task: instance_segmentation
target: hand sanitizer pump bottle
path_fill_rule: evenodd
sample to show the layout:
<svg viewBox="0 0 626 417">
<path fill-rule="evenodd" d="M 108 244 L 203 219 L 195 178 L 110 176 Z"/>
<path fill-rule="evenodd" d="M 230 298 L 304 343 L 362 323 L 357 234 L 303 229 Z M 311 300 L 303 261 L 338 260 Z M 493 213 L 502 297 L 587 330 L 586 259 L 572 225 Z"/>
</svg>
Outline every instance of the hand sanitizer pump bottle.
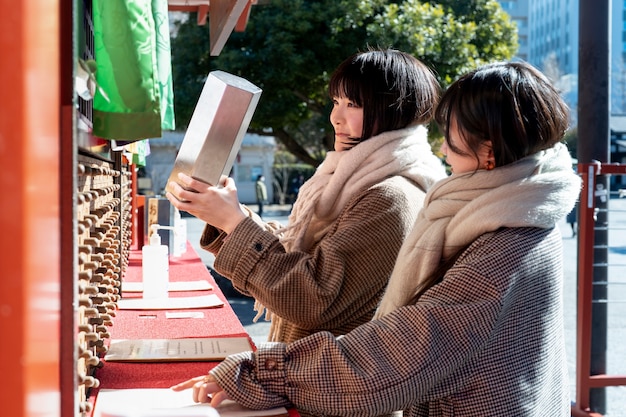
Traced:
<svg viewBox="0 0 626 417">
<path fill-rule="evenodd" d="M 142 252 L 143 299 L 168 298 L 169 266 L 169 262 L 168 245 L 161 245 L 161 239 L 158 230 L 163 227 L 157 224 L 151 224 L 150 245 L 143 245 Z"/>
</svg>

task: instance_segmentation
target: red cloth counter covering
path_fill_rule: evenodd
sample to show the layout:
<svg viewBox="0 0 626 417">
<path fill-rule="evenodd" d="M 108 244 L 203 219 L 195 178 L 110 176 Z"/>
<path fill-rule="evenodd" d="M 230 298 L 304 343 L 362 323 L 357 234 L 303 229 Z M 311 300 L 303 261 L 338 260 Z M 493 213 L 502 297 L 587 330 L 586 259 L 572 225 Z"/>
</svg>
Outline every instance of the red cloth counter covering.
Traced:
<svg viewBox="0 0 626 417">
<path fill-rule="evenodd" d="M 201 311 L 205 314 L 203 319 L 165 319 L 166 312 L 175 310 L 117 310 L 117 317 L 110 331 L 113 339 L 130 338 L 172 338 L 226 336 L 248 336 L 246 331 L 211 275 L 191 245 L 188 242 L 187 251 L 180 257 L 170 257 L 170 264 L 169 275 L 170 281 L 186 281 L 207 280 L 214 288 L 208 291 L 170 292 L 168 297 L 185 297 L 215 294 L 224 302 L 224 306 L 207 309 L 181 310 L 175 311 Z M 141 251 L 131 251 L 128 269 L 122 282 L 122 297 L 127 298 L 141 297 L 141 293 L 124 293 L 124 282 L 140 282 L 142 278 L 141 257 Z M 156 318 L 141 318 L 147 315 L 156 316 Z"/>
<path fill-rule="evenodd" d="M 204 318 L 185 318 L 167 319 L 165 315 L 167 310 L 117 310 L 110 329 L 111 339 L 154 339 L 196 337 L 232 337 L 249 336 L 208 270 L 188 241 L 186 253 L 179 257 L 170 257 L 169 281 L 183 281 L 206 280 L 214 287 L 210 291 L 170 292 L 169 297 L 179 297 L 205 295 L 214 293 L 224 302 L 224 306 L 215 308 L 197 309 L 183 311 L 203 311 Z M 220 362 L 167 362 L 149 363 L 103 362 L 103 367 L 97 370 L 95 376 L 100 382 L 99 388 L 115 389 L 128 388 L 166 388 L 185 380 L 207 372 Z M 142 253 L 140 249 L 130 252 L 128 268 L 122 282 L 122 297 L 141 297 L 141 293 L 123 293 L 123 282 L 140 282 L 142 275 L 141 260 Z M 89 401 L 94 402 L 97 395 L 97 389 L 92 389 Z M 299 416 L 295 410 L 289 410 L 290 416 Z"/>
<path fill-rule="evenodd" d="M 189 242 L 186 251 L 181 257 L 170 257 L 169 281 L 183 281 L 206 280 L 214 287 L 210 291 L 170 292 L 168 297 L 179 297 L 215 294 L 225 303 L 222 307 L 177 311 L 203 311 L 204 318 L 191 318 L 169 319 L 165 317 L 166 312 L 175 310 L 117 310 L 110 329 L 111 339 L 159 339 L 193 337 L 229 337 L 248 336 L 243 326 L 209 272 Z M 97 370 L 95 377 L 99 380 L 101 388 L 162 388 L 201 374 L 215 366 L 218 362 L 179 362 L 137 363 L 105 362 L 102 368 Z M 122 281 L 122 294 L 123 298 L 141 297 L 141 293 L 124 293 L 123 288 L 124 282 L 140 282 L 142 277 L 142 250 L 130 252 L 129 265 Z"/>
</svg>

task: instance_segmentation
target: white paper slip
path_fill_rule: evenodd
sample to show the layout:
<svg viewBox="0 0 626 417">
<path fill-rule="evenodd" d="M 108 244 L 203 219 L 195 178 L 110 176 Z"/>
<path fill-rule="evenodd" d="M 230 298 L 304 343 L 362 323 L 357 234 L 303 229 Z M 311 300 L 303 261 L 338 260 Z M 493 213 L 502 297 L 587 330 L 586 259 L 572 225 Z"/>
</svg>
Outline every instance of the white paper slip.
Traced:
<svg viewBox="0 0 626 417">
<path fill-rule="evenodd" d="M 222 307 L 225 303 L 215 294 L 211 294 L 205 296 L 183 297 L 174 297 L 155 299 L 131 298 L 123 298 L 117 301 L 117 308 L 121 310 L 156 310 L 179 309 L 209 308 Z"/>
<path fill-rule="evenodd" d="M 186 318 L 195 319 L 199 319 L 204 318 L 204 313 L 201 311 L 166 311 L 165 315 L 167 319 L 188 319 Z"/>
<path fill-rule="evenodd" d="M 107 389 L 99 389 L 94 409 L 93 417 L 263 417 L 288 416 L 288 412 L 285 407 L 281 407 L 265 410 L 252 410 L 244 407 L 230 400 L 225 401 L 215 408 L 205 403 L 194 403 L 192 399 L 191 390 L 176 392 L 168 388 L 148 389 L 121 389 L 117 390 Z"/>
<path fill-rule="evenodd" d="M 213 286 L 206 280 L 198 280 L 194 281 L 170 281 L 168 284 L 168 291 L 172 292 L 183 291 L 195 291 L 212 290 Z M 122 282 L 122 292 L 143 292 L 143 282 Z"/>
<path fill-rule="evenodd" d="M 218 337 L 214 338 L 192 338 L 170 339 L 112 339 L 104 361 L 131 362 L 203 361 L 214 361 L 223 360 L 227 355 L 253 350 L 248 337 Z"/>
</svg>

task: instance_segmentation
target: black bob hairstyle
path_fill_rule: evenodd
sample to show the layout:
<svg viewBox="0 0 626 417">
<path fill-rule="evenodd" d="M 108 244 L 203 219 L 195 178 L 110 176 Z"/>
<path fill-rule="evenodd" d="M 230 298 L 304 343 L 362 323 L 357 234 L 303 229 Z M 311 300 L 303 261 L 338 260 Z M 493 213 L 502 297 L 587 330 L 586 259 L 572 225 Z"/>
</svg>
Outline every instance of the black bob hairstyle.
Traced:
<svg viewBox="0 0 626 417">
<path fill-rule="evenodd" d="M 569 108 L 544 74 L 526 62 L 499 62 L 485 65 L 462 76 L 445 91 L 435 112 L 435 119 L 440 128 L 446 135 L 446 141 L 451 150 L 460 154 L 466 154 L 451 142 L 448 133 L 452 118 L 456 121 L 459 133 L 475 157 L 483 142 L 491 141 L 496 166 L 506 165 L 552 146 L 563 139 L 569 123 Z"/>
<path fill-rule="evenodd" d="M 332 74 L 329 84 L 329 96 L 347 98 L 363 109 L 363 130 L 360 140 L 365 140 L 384 132 L 404 128 L 413 124 L 427 124 L 432 118 L 440 93 L 440 87 L 432 71 L 423 63 L 409 54 L 393 49 L 371 49 L 367 51 L 356 53 L 342 62 Z"/>
</svg>

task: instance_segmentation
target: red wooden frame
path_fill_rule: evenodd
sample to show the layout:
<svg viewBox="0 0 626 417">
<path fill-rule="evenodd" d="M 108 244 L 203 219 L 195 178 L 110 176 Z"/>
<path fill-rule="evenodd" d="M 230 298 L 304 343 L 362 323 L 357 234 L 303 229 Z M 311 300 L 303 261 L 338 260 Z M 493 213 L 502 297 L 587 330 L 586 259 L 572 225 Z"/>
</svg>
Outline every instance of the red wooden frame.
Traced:
<svg viewBox="0 0 626 417">
<path fill-rule="evenodd" d="M 602 415 L 590 409 L 590 389 L 597 388 L 626 385 L 626 375 L 590 375 L 591 365 L 592 296 L 593 288 L 593 270 L 594 256 L 593 252 L 594 236 L 594 212 L 595 208 L 594 187 L 596 175 L 604 174 L 626 174 L 626 165 L 606 163 L 580 163 L 578 168 L 583 184 L 579 206 L 578 269 L 577 333 L 576 340 L 576 400 L 572 408 L 572 417 L 601 417 Z"/>
</svg>

